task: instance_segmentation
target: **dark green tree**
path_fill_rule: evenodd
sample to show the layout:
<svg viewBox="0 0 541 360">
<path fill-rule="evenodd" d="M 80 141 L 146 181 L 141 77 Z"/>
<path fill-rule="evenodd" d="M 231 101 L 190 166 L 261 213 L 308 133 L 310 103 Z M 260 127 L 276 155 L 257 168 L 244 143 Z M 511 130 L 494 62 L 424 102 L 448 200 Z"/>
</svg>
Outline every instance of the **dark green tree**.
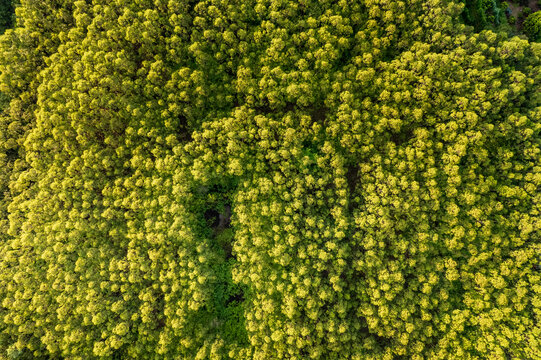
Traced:
<svg viewBox="0 0 541 360">
<path fill-rule="evenodd" d="M 0 35 L 7 29 L 12 27 L 15 19 L 14 14 L 14 6 L 12 0 L 0 0 Z"/>
<path fill-rule="evenodd" d="M 524 31 L 528 36 L 531 41 L 541 42 L 541 11 L 537 11 L 537 12 L 530 14 L 526 19 L 523 24 Z"/>
</svg>

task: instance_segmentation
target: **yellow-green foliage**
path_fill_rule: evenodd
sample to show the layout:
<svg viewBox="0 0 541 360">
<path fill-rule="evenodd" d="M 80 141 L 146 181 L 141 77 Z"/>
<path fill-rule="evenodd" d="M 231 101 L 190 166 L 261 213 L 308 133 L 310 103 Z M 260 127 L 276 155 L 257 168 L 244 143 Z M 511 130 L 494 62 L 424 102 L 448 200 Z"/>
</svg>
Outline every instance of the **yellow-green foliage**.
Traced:
<svg viewBox="0 0 541 360">
<path fill-rule="evenodd" d="M 541 155 L 540 44 L 487 31 L 475 35 L 459 22 L 463 4 L 445 0 L 300 0 L 136 0 L 22 1 L 17 11 L 17 27 L 0 36 L 0 90 L 3 95 L 0 118 L 0 336 L 0 359 L 329 359 L 540 359 Z"/>
<path fill-rule="evenodd" d="M 541 12 L 537 10 L 537 12 L 530 14 L 525 20 L 523 25 L 525 33 L 526 33 L 531 41 L 536 41 L 541 42 Z"/>
</svg>

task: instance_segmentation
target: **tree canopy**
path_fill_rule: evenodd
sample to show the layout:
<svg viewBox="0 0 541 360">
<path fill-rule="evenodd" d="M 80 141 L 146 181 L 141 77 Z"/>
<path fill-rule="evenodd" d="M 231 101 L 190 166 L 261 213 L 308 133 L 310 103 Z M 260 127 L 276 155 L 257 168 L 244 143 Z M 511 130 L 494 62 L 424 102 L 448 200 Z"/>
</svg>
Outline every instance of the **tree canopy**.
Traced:
<svg viewBox="0 0 541 360">
<path fill-rule="evenodd" d="M 0 359 L 374 359 L 541 359 L 541 135 L 541 44 L 487 30 L 478 32 L 463 23 L 464 3 L 450 0 L 200 0 L 21 0 L 16 10 L 16 25 L 0 37 Z"/>
</svg>

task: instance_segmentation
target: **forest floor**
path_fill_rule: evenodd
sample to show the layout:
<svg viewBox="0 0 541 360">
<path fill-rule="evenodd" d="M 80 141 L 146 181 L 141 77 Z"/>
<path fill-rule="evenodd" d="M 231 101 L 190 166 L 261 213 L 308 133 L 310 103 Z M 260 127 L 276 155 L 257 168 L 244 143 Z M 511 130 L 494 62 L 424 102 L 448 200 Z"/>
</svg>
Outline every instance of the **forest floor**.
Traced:
<svg viewBox="0 0 541 360">
<path fill-rule="evenodd" d="M 511 15 L 516 18 L 516 22 L 514 26 L 518 32 L 522 29 L 522 23 L 525 21 L 519 16 L 523 9 L 527 6 L 522 6 L 515 2 L 508 2 L 509 6 L 511 10 Z M 538 0 L 530 0 L 527 7 L 529 7 L 532 11 L 532 13 L 541 10 L 539 6 Z"/>
</svg>

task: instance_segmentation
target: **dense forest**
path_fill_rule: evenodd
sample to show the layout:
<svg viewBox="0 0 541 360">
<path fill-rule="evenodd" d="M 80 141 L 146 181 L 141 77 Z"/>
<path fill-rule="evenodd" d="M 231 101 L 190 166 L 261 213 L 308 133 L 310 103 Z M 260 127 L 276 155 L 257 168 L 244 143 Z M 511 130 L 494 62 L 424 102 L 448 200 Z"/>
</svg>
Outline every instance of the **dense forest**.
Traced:
<svg viewBox="0 0 541 360">
<path fill-rule="evenodd" d="M 538 1 L 453 0 L 0 0 L 0 341 L 0 359 L 76 360 L 99 359 L 274 360 L 541 359 L 541 14 Z"/>
</svg>

